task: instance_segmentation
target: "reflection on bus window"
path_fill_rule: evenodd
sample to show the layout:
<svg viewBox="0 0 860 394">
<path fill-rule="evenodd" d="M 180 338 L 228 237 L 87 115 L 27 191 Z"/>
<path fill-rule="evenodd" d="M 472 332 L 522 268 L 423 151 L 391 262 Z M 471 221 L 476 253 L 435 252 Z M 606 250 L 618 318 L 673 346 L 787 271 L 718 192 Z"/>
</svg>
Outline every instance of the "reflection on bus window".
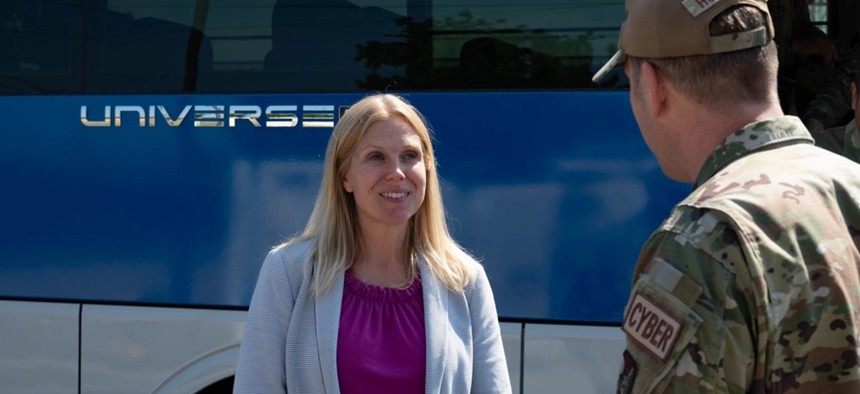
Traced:
<svg viewBox="0 0 860 394">
<path fill-rule="evenodd" d="M 142 1 L 128 0 L 73 0 L 33 1 L 15 0 L 0 4 L 0 43 L 8 54 L 0 63 L 3 80 L 0 89 L 9 93 L 62 92 L 76 93 L 293 92 L 420 91 L 485 89 L 496 90 L 595 89 L 589 77 L 617 48 L 617 27 L 623 17 L 623 2 L 598 3 L 581 0 L 549 0 L 538 5 L 519 1 L 443 1 L 416 3 L 403 0 L 210 0 Z M 626 88 L 626 81 L 620 69 L 599 88 Z"/>
</svg>

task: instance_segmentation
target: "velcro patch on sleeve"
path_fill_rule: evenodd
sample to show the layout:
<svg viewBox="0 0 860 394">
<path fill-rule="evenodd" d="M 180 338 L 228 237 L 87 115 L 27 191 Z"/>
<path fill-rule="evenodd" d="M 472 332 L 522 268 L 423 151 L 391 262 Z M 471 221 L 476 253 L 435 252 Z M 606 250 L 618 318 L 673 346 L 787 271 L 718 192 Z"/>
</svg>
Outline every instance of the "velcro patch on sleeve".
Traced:
<svg viewBox="0 0 860 394">
<path fill-rule="evenodd" d="M 660 360 L 665 362 L 672 350 L 681 333 L 682 325 L 679 320 L 673 317 L 651 299 L 638 291 L 634 296 L 622 326 L 623 331 L 640 346 Z"/>
<path fill-rule="evenodd" d="M 632 394 L 638 370 L 638 365 L 636 361 L 629 351 L 625 350 L 623 354 L 623 365 L 621 373 L 617 382 L 617 387 L 616 392 L 619 394 Z"/>
</svg>

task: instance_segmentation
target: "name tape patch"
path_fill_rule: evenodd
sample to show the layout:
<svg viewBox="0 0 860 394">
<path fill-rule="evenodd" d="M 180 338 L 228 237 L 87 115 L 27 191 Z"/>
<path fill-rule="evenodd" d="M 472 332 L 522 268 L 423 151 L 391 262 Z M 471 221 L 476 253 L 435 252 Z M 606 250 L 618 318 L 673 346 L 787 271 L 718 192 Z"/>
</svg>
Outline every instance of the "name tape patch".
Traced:
<svg viewBox="0 0 860 394">
<path fill-rule="evenodd" d="M 695 17 L 706 11 L 720 0 L 683 0 L 682 3 L 687 9 L 690 14 Z"/>
<path fill-rule="evenodd" d="M 623 323 L 622 328 L 633 340 L 650 353 L 662 361 L 665 361 L 673 348 L 675 343 L 680 336 L 682 323 L 666 312 L 649 298 L 637 291 Z"/>
</svg>

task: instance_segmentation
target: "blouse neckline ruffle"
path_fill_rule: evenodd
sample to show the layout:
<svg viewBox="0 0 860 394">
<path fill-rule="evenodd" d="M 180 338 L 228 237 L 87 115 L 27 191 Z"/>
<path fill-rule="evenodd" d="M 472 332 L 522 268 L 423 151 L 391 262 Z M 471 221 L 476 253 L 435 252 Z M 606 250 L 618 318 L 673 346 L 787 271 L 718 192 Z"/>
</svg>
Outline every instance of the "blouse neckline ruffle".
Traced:
<svg viewBox="0 0 860 394">
<path fill-rule="evenodd" d="M 417 294 L 421 294 L 422 290 L 420 277 L 414 278 L 410 284 L 404 288 L 395 288 L 379 286 L 366 283 L 355 276 L 350 268 L 345 273 L 345 289 L 355 295 L 369 300 L 388 303 L 396 303 L 408 301 L 414 299 Z"/>
</svg>

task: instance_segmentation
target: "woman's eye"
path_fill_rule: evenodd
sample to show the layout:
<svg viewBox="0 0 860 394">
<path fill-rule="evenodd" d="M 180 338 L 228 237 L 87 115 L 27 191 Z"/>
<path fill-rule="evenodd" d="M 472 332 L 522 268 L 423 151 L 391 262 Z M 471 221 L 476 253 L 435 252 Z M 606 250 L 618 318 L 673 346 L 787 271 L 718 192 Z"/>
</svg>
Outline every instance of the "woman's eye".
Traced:
<svg viewBox="0 0 860 394">
<path fill-rule="evenodd" d="M 420 157 L 418 153 L 416 152 L 411 151 L 404 154 L 404 159 L 407 160 L 414 161 L 419 159 Z"/>
<path fill-rule="evenodd" d="M 381 154 L 377 153 L 373 153 L 368 156 L 369 160 L 383 160 L 384 158 L 385 157 Z"/>
</svg>

